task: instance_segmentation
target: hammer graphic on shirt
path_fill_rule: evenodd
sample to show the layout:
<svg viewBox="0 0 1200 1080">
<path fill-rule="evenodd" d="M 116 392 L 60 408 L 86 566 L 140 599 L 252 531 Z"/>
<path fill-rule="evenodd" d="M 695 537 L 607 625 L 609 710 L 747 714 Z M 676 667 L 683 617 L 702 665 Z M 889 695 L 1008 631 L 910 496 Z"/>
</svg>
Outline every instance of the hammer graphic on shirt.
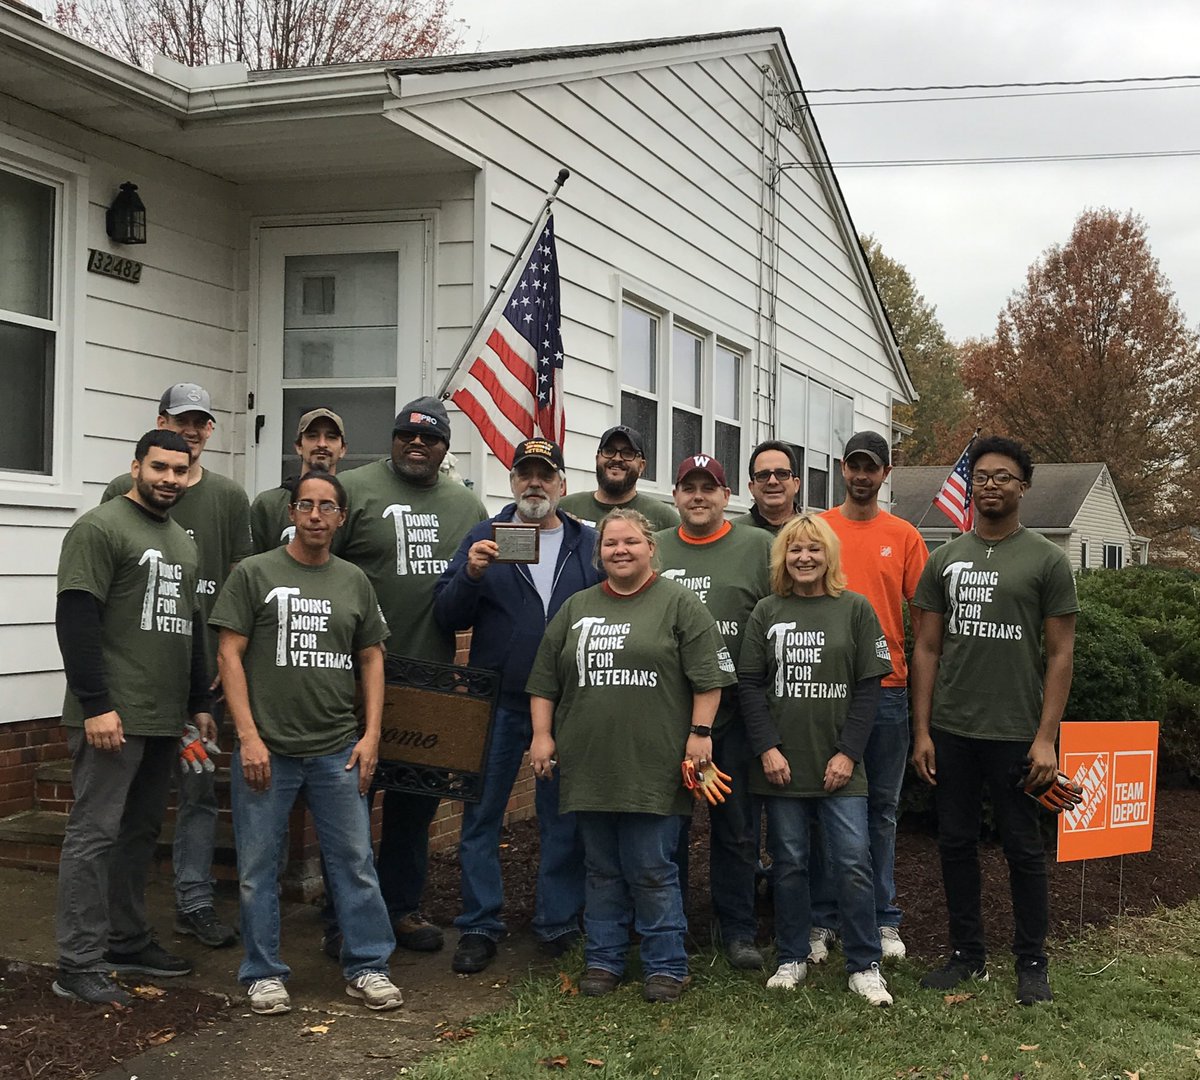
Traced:
<svg viewBox="0 0 1200 1080">
<path fill-rule="evenodd" d="M 590 631 L 593 625 L 606 623 L 606 619 L 602 617 L 583 617 L 572 625 L 571 629 L 581 629 L 577 645 L 577 667 L 579 680 L 578 685 L 584 687 L 586 679 L 586 646 Z"/>
<path fill-rule="evenodd" d="M 152 630 L 158 571 L 158 563 L 163 557 L 162 553 L 156 549 L 146 549 L 141 555 L 138 565 L 149 564 L 146 589 L 141 617 L 140 628 L 144 630 Z"/>
<path fill-rule="evenodd" d="M 775 638 L 776 671 L 775 692 L 777 697 L 783 697 L 785 688 L 785 656 L 786 636 L 787 632 L 796 629 L 796 622 L 780 622 L 772 625 L 768 630 L 766 636 L 768 640 Z"/>
<path fill-rule="evenodd" d="M 274 598 L 277 602 L 277 641 L 276 664 L 281 667 L 286 666 L 287 654 L 287 644 L 289 624 L 289 598 L 293 595 L 298 595 L 301 590 L 297 587 L 276 587 L 271 590 L 264 599 L 264 604 L 269 604 Z"/>
<path fill-rule="evenodd" d="M 404 513 L 411 510 L 410 505 L 390 504 L 383 511 L 383 518 L 393 517 L 396 539 L 396 576 L 404 576 L 408 574 L 407 559 L 407 545 L 406 541 Z"/>
</svg>

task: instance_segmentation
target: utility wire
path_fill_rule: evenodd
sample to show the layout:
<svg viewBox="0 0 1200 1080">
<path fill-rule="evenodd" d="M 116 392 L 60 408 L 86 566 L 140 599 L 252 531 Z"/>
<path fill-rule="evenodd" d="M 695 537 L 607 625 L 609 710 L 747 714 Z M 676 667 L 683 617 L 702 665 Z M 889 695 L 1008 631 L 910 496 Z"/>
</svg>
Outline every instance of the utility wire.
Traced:
<svg viewBox="0 0 1200 1080">
<path fill-rule="evenodd" d="M 809 106 L 814 109 L 825 109 L 850 106 L 945 102 L 950 101 L 983 101 L 1122 93 L 1127 92 L 1147 92 L 1183 89 L 1200 89 L 1200 83 L 1177 85 L 1106 87 L 1091 89 L 1034 91 L 1023 93 L 943 95 L 927 97 L 876 98 L 846 101 L 810 102 Z"/>
<path fill-rule="evenodd" d="M 1200 75 L 1193 74 L 1166 76 L 1144 76 L 1121 78 L 1067 80 L 962 84 L 942 84 L 918 86 L 864 87 L 840 87 L 813 89 L 801 91 L 807 95 L 820 94 L 886 93 L 961 90 L 1000 89 L 1075 86 L 1110 85 L 1129 83 L 1144 83 L 1200 80 Z"/>
<path fill-rule="evenodd" d="M 788 162 L 778 166 L 780 171 L 794 168 L 809 169 L 834 169 L 901 168 L 1043 163 L 1048 162 L 1115 161 L 1126 160 L 1179 158 L 1200 156 L 1200 149 L 1118 153 L 1027 155 L 999 156 L 971 158 L 899 159 L 863 160 L 825 163 Z"/>
</svg>

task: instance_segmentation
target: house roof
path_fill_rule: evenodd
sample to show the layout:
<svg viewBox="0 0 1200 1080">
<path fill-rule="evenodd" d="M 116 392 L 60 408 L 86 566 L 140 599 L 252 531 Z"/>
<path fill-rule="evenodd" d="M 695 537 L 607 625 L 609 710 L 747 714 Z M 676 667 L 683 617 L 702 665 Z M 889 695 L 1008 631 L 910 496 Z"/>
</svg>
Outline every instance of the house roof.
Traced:
<svg viewBox="0 0 1200 1080">
<path fill-rule="evenodd" d="M 1050 530 L 1070 528 L 1100 475 L 1107 471 L 1105 463 L 1047 463 L 1036 465 L 1033 482 L 1022 501 L 1021 520 L 1027 527 Z M 918 527 L 951 528 L 951 521 L 931 503 L 954 466 L 948 464 L 936 466 L 897 466 L 890 475 L 893 513 Z"/>
</svg>

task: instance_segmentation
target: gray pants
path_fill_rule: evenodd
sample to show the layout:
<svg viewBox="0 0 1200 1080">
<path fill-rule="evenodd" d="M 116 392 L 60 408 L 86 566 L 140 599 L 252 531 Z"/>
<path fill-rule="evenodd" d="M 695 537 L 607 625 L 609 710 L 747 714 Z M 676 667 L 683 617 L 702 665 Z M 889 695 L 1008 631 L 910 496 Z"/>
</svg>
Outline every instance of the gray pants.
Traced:
<svg viewBox="0 0 1200 1080">
<path fill-rule="evenodd" d="M 213 772 L 180 773 L 177 762 L 172 774 L 177 778 L 177 797 L 173 853 L 174 885 L 177 909 L 182 912 L 192 912 L 214 905 L 214 883 L 211 872 L 214 855 L 218 806 Z"/>
<path fill-rule="evenodd" d="M 152 933 L 145 911 L 145 884 L 165 812 L 172 774 L 177 768 L 178 738 L 130 736 L 118 752 L 99 751 L 88 745 L 82 729 L 70 728 L 67 743 L 72 760 L 74 803 L 67 825 L 60 858 L 56 926 L 60 969 L 69 972 L 104 970 L 104 952 L 137 953 L 151 941 Z"/>
</svg>

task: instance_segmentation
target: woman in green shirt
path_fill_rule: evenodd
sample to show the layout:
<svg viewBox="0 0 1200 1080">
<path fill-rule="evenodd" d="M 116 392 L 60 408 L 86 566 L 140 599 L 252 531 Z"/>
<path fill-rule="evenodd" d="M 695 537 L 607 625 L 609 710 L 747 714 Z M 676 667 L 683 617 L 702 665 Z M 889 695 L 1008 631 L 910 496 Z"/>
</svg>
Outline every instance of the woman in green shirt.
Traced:
<svg viewBox="0 0 1200 1080">
<path fill-rule="evenodd" d="M 768 818 L 768 845 L 773 861 L 778 969 L 766 985 L 792 990 L 806 979 L 811 915 L 808 868 L 812 823 L 819 822 L 831 874 L 836 881 L 849 988 L 875 1005 L 892 1004 L 880 968 L 881 953 L 868 840 L 867 786 L 861 758 L 874 721 L 881 676 L 892 671 L 887 642 L 867 598 L 846 590 L 838 538 L 823 518 L 807 514 L 792 519 L 779 532 L 772 547 L 772 595 L 760 601 L 750 616 L 739 662 L 739 697 L 753 751 L 761 756 L 762 771 L 751 775 L 751 789 L 764 797 Z"/>
<path fill-rule="evenodd" d="M 690 797 L 681 784 L 680 759 L 706 766 L 712 756 L 711 729 L 723 686 L 734 683 L 734 668 L 712 616 L 693 592 L 655 574 L 652 565 L 655 543 L 650 523 L 637 511 L 618 508 L 600 521 L 597 555 L 608 581 L 570 596 L 549 625 L 528 680 L 533 732 L 530 754 L 535 775 L 547 779 L 561 762 L 561 811 L 574 812 L 585 851 L 586 972 L 579 987 L 584 994 L 595 997 L 615 989 L 624 972 L 631 923 L 640 934 L 646 1000 L 677 1001 L 687 978 L 686 923 L 674 856 L 683 816 L 690 812 Z"/>
</svg>

